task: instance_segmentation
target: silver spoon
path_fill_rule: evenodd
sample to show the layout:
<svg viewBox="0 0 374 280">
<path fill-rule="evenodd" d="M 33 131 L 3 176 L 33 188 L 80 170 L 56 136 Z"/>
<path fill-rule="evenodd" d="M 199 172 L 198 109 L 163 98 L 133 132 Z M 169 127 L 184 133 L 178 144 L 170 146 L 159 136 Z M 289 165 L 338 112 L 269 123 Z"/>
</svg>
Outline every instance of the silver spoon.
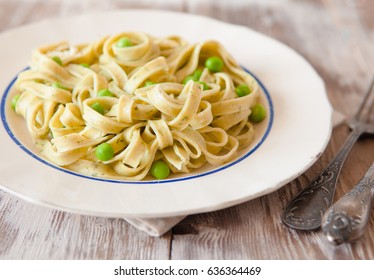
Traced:
<svg viewBox="0 0 374 280">
<path fill-rule="evenodd" d="M 356 240 L 362 236 L 370 216 L 374 194 L 374 162 L 363 178 L 351 191 L 346 194 L 337 202 L 326 211 L 323 217 L 321 226 L 325 235 L 330 242 L 336 245 L 346 242 L 351 242 Z"/>
</svg>

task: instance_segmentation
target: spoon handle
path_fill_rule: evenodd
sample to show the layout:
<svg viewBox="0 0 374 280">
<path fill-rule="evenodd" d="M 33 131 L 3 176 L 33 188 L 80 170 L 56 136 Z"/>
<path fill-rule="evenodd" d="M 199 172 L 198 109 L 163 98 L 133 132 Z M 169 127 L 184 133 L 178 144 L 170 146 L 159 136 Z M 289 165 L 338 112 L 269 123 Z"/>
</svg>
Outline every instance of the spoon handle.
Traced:
<svg viewBox="0 0 374 280">
<path fill-rule="evenodd" d="M 364 232 L 365 227 L 369 219 L 371 210 L 374 193 L 374 162 L 361 181 L 348 193 L 344 195 L 341 199 L 328 209 L 323 217 L 322 224 L 322 230 L 329 241 L 337 245 L 346 242 L 350 242 L 358 239 Z"/>
<path fill-rule="evenodd" d="M 340 171 L 348 154 L 357 140 L 363 132 L 360 126 L 357 126 L 351 133 L 338 153 L 321 174 L 316 178 L 286 206 L 282 217 L 283 223 L 292 228 L 302 230 L 314 230 L 320 227 L 323 214 L 332 203 L 336 185 Z"/>
</svg>

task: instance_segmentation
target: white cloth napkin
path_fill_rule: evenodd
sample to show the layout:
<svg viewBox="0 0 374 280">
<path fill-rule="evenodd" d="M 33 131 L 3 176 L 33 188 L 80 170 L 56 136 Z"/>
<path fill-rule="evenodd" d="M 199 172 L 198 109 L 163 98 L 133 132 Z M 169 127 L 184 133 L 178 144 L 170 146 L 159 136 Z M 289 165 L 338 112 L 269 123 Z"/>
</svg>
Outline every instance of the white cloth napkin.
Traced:
<svg viewBox="0 0 374 280">
<path fill-rule="evenodd" d="M 168 231 L 186 217 L 187 216 L 175 216 L 177 217 L 159 218 L 124 218 L 126 221 L 135 227 L 147 233 L 152 236 L 156 236 L 158 237 L 162 235 Z"/>
<path fill-rule="evenodd" d="M 156 236 L 158 237 L 162 235 L 167 232 L 187 216 L 175 216 L 177 217 L 159 218 L 124 218 L 126 221 L 135 227 L 147 233 L 152 236 Z M 334 127 L 335 127 L 342 123 L 345 119 L 344 115 L 336 111 L 334 111 L 332 118 L 332 122 Z"/>
</svg>

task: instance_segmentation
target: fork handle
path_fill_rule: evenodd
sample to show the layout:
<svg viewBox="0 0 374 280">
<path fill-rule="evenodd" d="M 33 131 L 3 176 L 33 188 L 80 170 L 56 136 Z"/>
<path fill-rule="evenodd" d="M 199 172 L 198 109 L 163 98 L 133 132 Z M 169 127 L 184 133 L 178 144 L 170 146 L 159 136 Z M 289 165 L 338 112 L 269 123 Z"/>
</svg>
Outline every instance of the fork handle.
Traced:
<svg viewBox="0 0 374 280">
<path fill-rule="evenodd" d="M 346 242 L 350 242 L 358 239 L 364 232 L 365 227 L 369 219 L 372 206 L 372 202 L 374 194 L 374 162 L 362 179 L 350 192 L 346 194 L 337 202 L 327 210 L 322 220 L 322 229 L 328 241 L 336 245 Z"/>
<path fill-rule="evenodd" d="M 292 228 L 300 230 L 314 230 L 320 228 L 323 214 L 332 203 L 333 198 L 335 191 L 336 185 L 340 171 L 347 156 L 357 140 L 363 132 L 362 127 L 357 126 L 352 131 L 342 147 L 333 160 L 329 164 L 323 172 L 318 176 L 302 191 L 286 206 L 282 218 L 283 223 Z"/>
</svg>

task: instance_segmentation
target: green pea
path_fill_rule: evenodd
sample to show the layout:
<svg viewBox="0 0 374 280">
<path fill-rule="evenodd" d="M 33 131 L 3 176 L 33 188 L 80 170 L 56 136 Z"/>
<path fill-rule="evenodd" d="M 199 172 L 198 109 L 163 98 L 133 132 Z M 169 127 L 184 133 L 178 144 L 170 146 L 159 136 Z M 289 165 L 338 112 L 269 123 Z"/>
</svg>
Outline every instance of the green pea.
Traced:
<svg viewBox="0 0 374 280">
<path fill-rule="evenodd" d="M 200 81 L 201 82 L 196 82 L 203 85 L 203 90 L 207 90 L 211 88 L 204 82 Z"/>
<path fill-rule="evenodd" d="M 102 161 L 107 161 L 113 158 L 114 154 L 114 150 L 112 146 L 110 144 L 106 143 L 101 143 L 103 144 L 98 145 L 95 150 L 95 154 L 96 158 Z"/>
<path fill-rule="evenodd" d="M 217 57 L 218 56 L 213 56 L 208 58 L 205 63 L 205 67 L 212 72 L 220 72 L 222 69 L 224 64 L 221 58 Z"/>
<path fill-rule="evenodd" d="M 98 91 L 97 96 L 101 97 L 110 96 L 108 97 L 113 97 L 115 96 L 110 90 L 106 89 L 102 89 Z"/>
<path fill-rule="evenodd" d="M 62 66 L 62 61 L 60 57 L 56 56 L 52 57 L 52 59 L 53 60 L 58 64 L 61 66 Z"/>
<path fill-rule="evenodd" d="M 91 106 L 91 108 L 98 112 L 98 113 L 103 114 L 105 113 L 105 109 L 104 108 L 100 103 L 96 102 L 97 103 L 93 103 Z"/>
<path fill-rule="evenodd" d="M 170 169 L 169 169 L 168 165 L 161 160 L 153 162 L 150 171 L 153 177 L 160 180 L 160 179 L 164 179 L 168 177 L 170 173 Z"/>
<path fill-rule="evenodd" d="M 241 84 L 236 87 L 235 91 L 239 97 L 242 97 L 247 95 L 251 93 L 251 89 L 249 88 L 247 84 Z"/>
<path fill-rule="evenodd" d="M 145 87 L 150 86 L 155 84 L 157 84 L 153 82 L 148 80 L 148 82 L 147 80 L 144 84 Z"/>
<path fill-rule="evenodd" d="M 199 81 L 200 78 L 202 74 L 202 71 L 200 70 L 196 70 L 192 75 L 185 77 L 183 81 L 181 82 L 184 84 L 188 84 L 186 83 L 190 80 L 196 81 L 195 82 Z"/>
<path fill-rule="evenodd" d="M 192 76 L 193 76 L 193 77 L 195 81 L 199 81 L 200 78 L 202 74 L 202 70 L 195 70 L 195 71 Z"/>
<path fill-rule="evenodd" d="M 16 105 L 20 97 L 20 94 L 15 95 L 12 99 L 11 104 L 12 109 L 14 110 L 16 109 Z"/>
<path fill-rule="evenodd" d="M 120 48 L 129 47 L 133 46 L 133 44 L 130 38 L 124 37 L 121 38 L 117 41 L 116 46 Z"/>
<path fill-rule="evenodd" d="M 90 68 L 90 65 L 87 63 L 82 63 L 79 65 L 86 68 Z"/>
<path fill-rule="evenodd" d="M 52 87 L 62 89 L 67 90 L 69 89 L 63 86 L 58 82 L 53 82 L 55 83 L 52 83 L 51 87 L 52 85 Z"/>
<path fill-rule="evenodd" d="M 251 109 L 252 112 L 251 113 L 249 117 L 249 119 L 253 122 L 258 123 L 265 119 L 267 114 L 265 107 L 261 104 L 255 104 Z"/>
<path fill-rule="evenodd" d="M 192 80 L 195 81 L 194 77 L 192 76 L 188 76 L 184 78 L 182 82 L 183 84 L 187 84 L 188 82 L 188 81 Z"/>
</svg>

